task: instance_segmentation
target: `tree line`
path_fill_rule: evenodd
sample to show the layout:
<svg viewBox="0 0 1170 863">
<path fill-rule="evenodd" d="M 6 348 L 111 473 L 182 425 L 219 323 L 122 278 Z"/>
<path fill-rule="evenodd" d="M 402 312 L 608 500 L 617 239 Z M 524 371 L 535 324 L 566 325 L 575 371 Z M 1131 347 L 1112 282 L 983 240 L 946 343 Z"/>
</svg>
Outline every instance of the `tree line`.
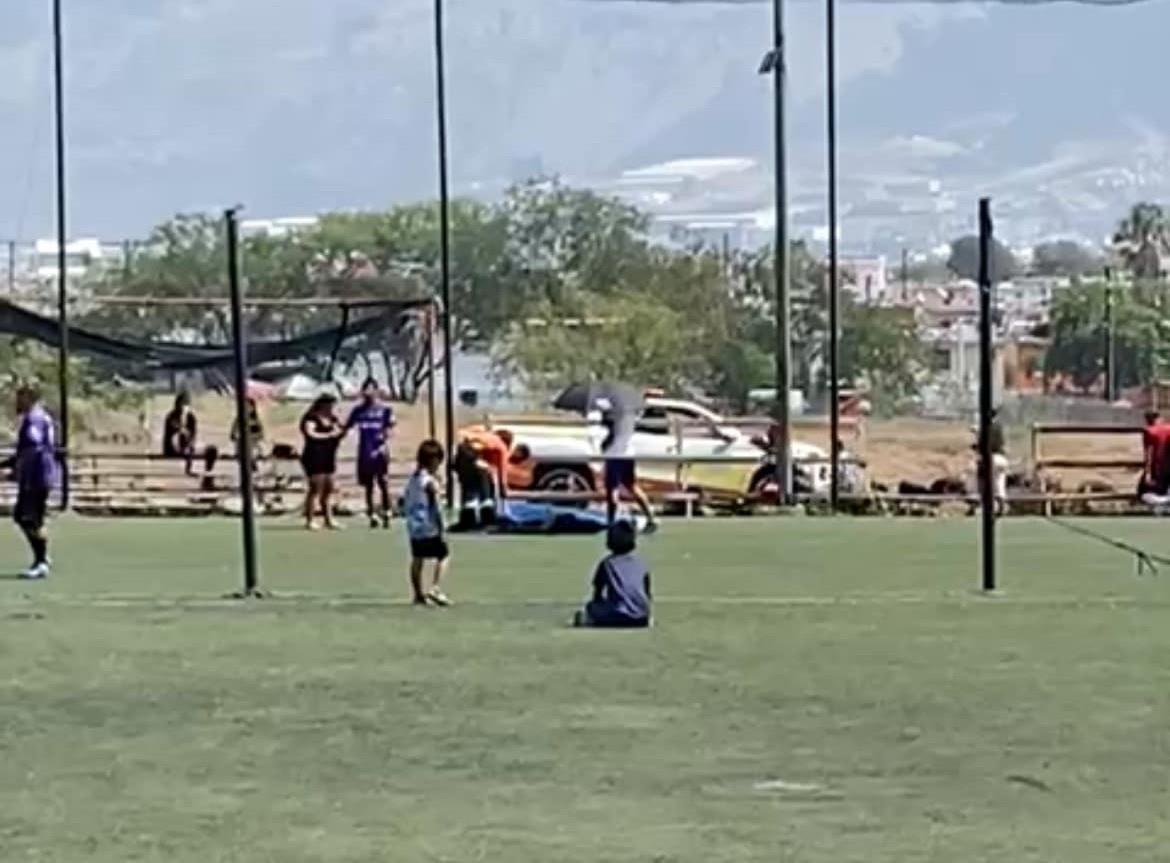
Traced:
<svg viewBox="0 0 1170 863">
<path fill-rule="evenodd" d="M 746 407 L 749 390 L 774 384 L 776 335 L 771 249 L 727 252 L 699 246 L 671 247 L 651 238 L 649 216 L 619 200 L 552 180 L 536 180 L 513 187 L 498 203 L 455 200 L 450 206 L 452 319 L 458 347 L 490 353 L 496 370 L 541 393 L 593 375 L 716 395 L 737 410 Z M 249 236 L 242 240 L 241 267 L 249 297 L 304 299 L 326 296 L 438 297 L 440 278 L 438 207 L 433 201 L 395 206 L 384 211 L 326 214 L 313 226 L 281 236 Z M 86 294 L 119 297 L 222 297 L 227 295 L 223 224 L 213 217 L 180 216 L 157 227 L 126 266 L 104 272 L 85 287 Z M 844 379 L 860 379 L 895 402 L 911 395 L 922 356 L 912 321 L 896 310 L 863 307 L 846 295 L 842 302 L 841 368 Z M 826 267 L 799 241 L 791 247 L 795 383 L 807 390 L 824 387 Z M 85 325 L 109 334 L 226 341 L 229 326 L 222 310 L 174 306 L 106 305 L 94 305 L 84 316 Z M 277 337 L 336 322 L 333 311 L 300 307 L 264 307 L 249 316 L 249 331 L 256 337 Z"/>
<path fill-rule="evenodd" d="M 736 410 L 746 408 L 750 390 L 774 385 L 776 334 L 772 249 L 726 251 L 698 245 L 668 245 L 651 238 L 649 216 L 619 200 L 548 179 L 520 184 L 495 203 L 456 199 L 450 206 L 452 317 L 458 347 L 489 353 L 497 370 L 541 393 L 593 375 L 714 395 Z M 325 214 L 316 225 L 281 236 L 248 236 L 242 240 L 241 266 L 249 296 L 274 299 L 438 297 L 440 277 L 438 206 L 424 201 L 379 211 Z M 213 217 L 184 214 L 156 227 L 125 266 L 98 273 L 83 286 L 82 294 L 129 298 L 225 297 L 227 293 L 223 222 Z M 1119 225 L 1114 255 L 1133 287 L 1115 293 L 1113 304 L 1119 382 L 1124 385 L 1156 375 L 1170 351 L 1162 310 L 1166 295 L 1159 262 L 1169 249 L 1166 217 L 1158 206 L 1141 203 Z M 926 355 L 912 310 L 861 303 L 851 291 L 841 291 L 840 371 L 843 383 L 866 386 L 879 409 L 893 410 L 916 393 L 927 373 Z M 1052 304 L 1046 369 L 1087 386 L 1099 375 L 1104 314 L 1103 257 L 1074 243 L 1051 243 L 1034 250 L 1033 272 L 1072 276 L 1073 286 L 1057 294 Z M 793 385 L 813 394 L 827 388 L 827 265 L 798 240 L 791 246 Z M 108 335 L 224 343 L 230 327 L 223 308 L 90 304 L 78 322 Z M 258 338 L 284 337 L 338 323 L 335 308 L 263 306 L 248 313 L 249 334 Z M 959 237 L 946 264 L 951 275 L 969 278 L 977 272 L 977 241 Z M 1006 279 L 1020 269 L 1008 249 L 999 245 L 993 255 L 993 275 Z"/>
</svg>

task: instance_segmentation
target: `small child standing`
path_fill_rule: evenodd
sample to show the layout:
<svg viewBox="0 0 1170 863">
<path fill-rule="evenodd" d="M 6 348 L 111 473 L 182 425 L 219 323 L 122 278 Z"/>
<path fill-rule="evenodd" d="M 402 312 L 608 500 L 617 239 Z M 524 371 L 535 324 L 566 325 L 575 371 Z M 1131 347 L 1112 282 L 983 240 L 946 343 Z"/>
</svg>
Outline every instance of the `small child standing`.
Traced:
<svg viewBox="0 0 1170 863">
<path fill-rule="evenodd" d="M 573 625 L 577 627 L 616 628 L 644 628 L 650 626 L 652 597 L 650 574 L 644 562 L 636 553 L 636 526 L 628 520 L 618 520 L 611 525 L 607 534 L 607 547 L 611 553 L 598 564 L 592 581 L 593 597 L 587 605 L 574 616 Z"/>
<path fill-rule="evenodd" d="M 450 556 L 445 537 L 445 526 L 440 502 L 438 470 L 446 457 L 442 445 L 435 440 L 427 440 L 420 445 L 417 455 L 417 465 L 408 482 L 404 494 L 404 513 L 411 549 L 410 581 L 415 605 L 433 604 L 442 607 L 450 606 L 450 601 L 441 588 L 441 580 Z M 425 592 L 423 586 L 423 570 L 427 561 L 433 561 L 433 576 L 431 588 Z"/>
</svg>

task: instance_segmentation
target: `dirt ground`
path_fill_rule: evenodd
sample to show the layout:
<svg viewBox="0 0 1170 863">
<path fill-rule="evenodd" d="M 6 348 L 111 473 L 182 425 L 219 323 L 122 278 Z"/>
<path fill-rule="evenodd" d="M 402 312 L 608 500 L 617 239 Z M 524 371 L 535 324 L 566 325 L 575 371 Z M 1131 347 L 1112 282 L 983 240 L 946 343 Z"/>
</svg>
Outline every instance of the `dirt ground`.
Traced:
<svg viewBox="0 0 1170 863">
<path fill-rule="evenodd" d="M 903 480 L 924 484 L 946 476 L 966 477 L 971 475 L 973 431 L 966 423 L 907 418 L 867 421 L 859 435 L 845 437 L 845 446 L 865 459 L 871 480 L 891 485 Z M 1136 435 L 1044 435 L 1039 444 L 1042 458 L 1111 459 L 1141 460 L 1140 437 Z M 95 449 L 114 445 L 140 451 L 157 451 L 164 417 L 171 404 L 167 397 L 152 399 L 143 415 L 136 419 L 122 415 L 98 424 L 111 432 L 85 444 Z M 196 400 L 202 442 L 227 447 L 233 402 L 226 397 L 204 396 Z M 431 431 L 426 405 L 394 405 L 398 423 L 393 451 L 407 458 Z M 269 442 L 299 443 L 297 424 L 305 405 L 268 403 L 260 406 Z M 1131 488 L 1136 480 L 1136 470 L 1062 469 L 1047 472 L 1059 479 L 1066 491 L 1088 482 L 1106 482 L 1121 490 Z M 1031 429 L 1021 427 L 1008 429 L 1009 456 L 1014 470 L 1031 470 Z M 828 429 L 802 428 L 796 432 L 796 439 L 828 449 Z M 482 413 L 457 416 L 457 426 L 482 420 Z M 444 418 L 441 410 L 436 419 L 437 437 L 443 438 Z M 342 413 L 348 412 L 349 403 L 342 405 Z"/>
</svg>

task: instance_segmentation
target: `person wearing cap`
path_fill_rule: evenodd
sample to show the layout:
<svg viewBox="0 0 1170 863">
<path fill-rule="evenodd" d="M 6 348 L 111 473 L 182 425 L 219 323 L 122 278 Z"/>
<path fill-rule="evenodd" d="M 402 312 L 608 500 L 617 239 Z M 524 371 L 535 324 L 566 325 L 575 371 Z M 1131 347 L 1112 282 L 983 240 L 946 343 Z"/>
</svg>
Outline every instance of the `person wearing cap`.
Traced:
<svg viewBox="0 0 1170 863">
<path fill-rule="evenodd" d="M 650 571 L 636 551 L 637 529 L 631 521 L 623 519 L 612 524 L 607 533 L 607 547 L 610 553 L 597 564 L 592 581 L 592 599 L 574 615 L 573 625 L 577 627 L 623 629 L 647 628 L 651 623 L 652 595 Z"/>
</svg>

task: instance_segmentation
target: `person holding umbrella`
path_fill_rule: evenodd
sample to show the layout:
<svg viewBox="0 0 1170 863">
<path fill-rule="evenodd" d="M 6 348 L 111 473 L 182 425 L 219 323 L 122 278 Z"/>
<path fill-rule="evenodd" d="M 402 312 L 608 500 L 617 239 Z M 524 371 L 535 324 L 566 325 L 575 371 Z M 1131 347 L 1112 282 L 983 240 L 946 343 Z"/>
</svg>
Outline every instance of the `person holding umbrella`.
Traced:
<svg viewBox="0 0 1170 863">
<path fill-rule="evenodd" d="M 586 415 L 600 414 L 600 421 L 606 433 L 601 445 L 601 452 L 605 459 L 604 477 L 606 493 L 608 524 L 613 525 L 617 517 L 622 491 L 630 494 L 646 518 L 645 534 L 653 534 L 657 529 L 657 521 L 649 500 L 637 481 L 636 463 L 632 455 L 632 441 L 636 422 L 643 405 L 642 396 L 634 389 L 623 384 L 599 383 L 595 384 L 576 384 L 565 390 L 553 404 L 557 408 L 576 411 Z"/>
</svg>

